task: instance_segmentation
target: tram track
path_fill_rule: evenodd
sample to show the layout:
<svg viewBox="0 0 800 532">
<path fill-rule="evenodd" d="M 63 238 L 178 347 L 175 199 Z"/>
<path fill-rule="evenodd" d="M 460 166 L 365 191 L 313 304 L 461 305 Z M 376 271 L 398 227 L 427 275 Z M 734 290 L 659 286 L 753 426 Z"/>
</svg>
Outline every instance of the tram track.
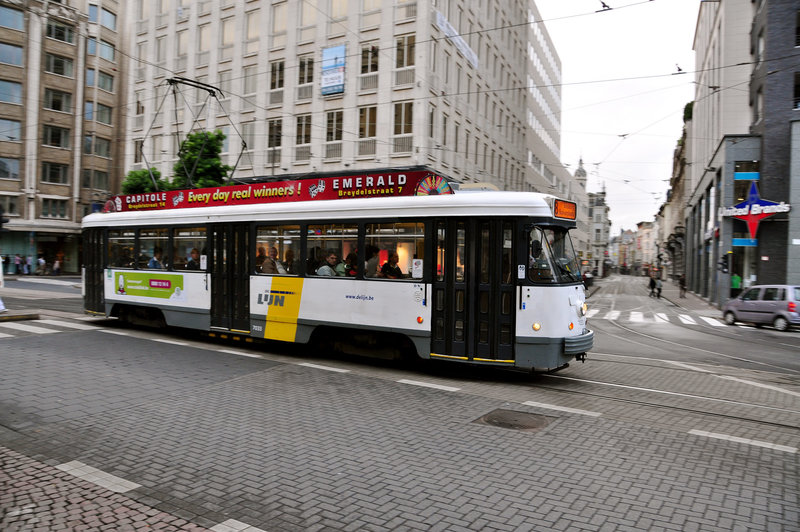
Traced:
<svg viewBox="0 0 800 532">
<path fill-rule="evenodd" d="M 783 372 L 800 375 L 800 372 L 795 369 L 741 357 L 707 349 L 698 347 L 692 345 L 665 339 L 638 331 L 629 327 L 622 325 L 616 321 L 609 321 L 616 327 L 626 332 L 658 342 L 677 347 L 705 353 L 726 359 L 765 367 L 771 370 L 779 370 Z M 763 343 L 745 338 L 725 336 L 721 335 L 704 328 L 702 333 L 739 342 L 745 342 L 752 345 L 759 349 L 763 349 Z M 653 345 L 635 341 L 630 338 L 614 334 L 608 331 L 603 331 L 607 334 L 626 343 L 634 343 L 652 349 Z M 695 332 L 698 329 L 690 329 Z"/>
<path fill-rule="evenodd" d="M 766 420 L 760 418 L 747 416 L 739 416 L 702 409 L 686 407 L 636 399 L 627 398 L 606 394 L 581 390 L 568 389 L 547 385 L 537 385 L 537 389 L 572 395 L 577 395 L 599 399 L 651 408 L 665 409 L 679 412 L 730 420 L 732 421 L 753 423 L 759 425 L 794 430 L 800 429 L 800 424 L 789 424 Z M 728 403 L 756 409 L 767 409 L 784 413 L 800 415 L 800 410 L 785 409 L 710 397 L 691 395 L 685 395 L 693 399 Z M 548 375 L 548 377 L 559 378 L 555 375 Z"/>
</svg>

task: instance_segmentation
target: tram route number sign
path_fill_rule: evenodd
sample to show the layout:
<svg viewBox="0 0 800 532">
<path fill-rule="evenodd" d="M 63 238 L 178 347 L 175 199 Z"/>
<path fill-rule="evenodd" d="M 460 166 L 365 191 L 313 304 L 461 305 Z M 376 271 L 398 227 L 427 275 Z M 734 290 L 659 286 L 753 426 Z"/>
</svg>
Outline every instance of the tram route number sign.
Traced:
<svg viewBox="0 0 800 532">
<path fill-rule="evenodd" d="M 252 184 L 134 194 L 116 196 L 107 202 L 103 211 L 110 212 L 171 209 L 268 203 L 377 197 L 453 194 L 453 190 L 442 176 L 426 171 L 409 171 L 404 172 L 327 177 L 312 179 L 278 181 Z"/>
</svg>

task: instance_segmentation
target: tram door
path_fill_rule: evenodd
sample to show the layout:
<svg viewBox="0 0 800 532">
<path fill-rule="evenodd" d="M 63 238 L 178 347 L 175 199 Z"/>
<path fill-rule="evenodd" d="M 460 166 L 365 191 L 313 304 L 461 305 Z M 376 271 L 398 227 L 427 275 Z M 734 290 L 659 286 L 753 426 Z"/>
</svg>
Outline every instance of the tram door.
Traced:
<svg viewBox="0 0 800 532">
<path fill-rule="evenodd" d="M 104 284 L 103 275 L 106 258 L 103 252 L 103 229 L 89 229 L 84 231 L 83 248 L 83 271 L 84 275 L 83 284 L 85 293 L 84 306 L 86 310 L 99 313 L 104 311 Z"/>
<path fill-rule="evenodd" d="M 432 305 L 433 325 L 432 353 L 469 360 L 513 361 L 514 357 L 513 344 L 514 318 L 514 276 L 513 266 L 514 239 L 513 222 L 500 220 L 464 219 L 449 219 L 434 222 L 437 237 L 436 264 L 433 281 Z"/>
<path fill-rule="evenodd" d="M 250 329 L 249 302 L 249 260 L 250 256 L 249 243 L 250 226 L 246 224 L 217 224 L 209 227 L 211 256 L 210 261 L 211 285 L 211 327 L 231 330 L 235 332 L 248 333 Z"/>
</svg>

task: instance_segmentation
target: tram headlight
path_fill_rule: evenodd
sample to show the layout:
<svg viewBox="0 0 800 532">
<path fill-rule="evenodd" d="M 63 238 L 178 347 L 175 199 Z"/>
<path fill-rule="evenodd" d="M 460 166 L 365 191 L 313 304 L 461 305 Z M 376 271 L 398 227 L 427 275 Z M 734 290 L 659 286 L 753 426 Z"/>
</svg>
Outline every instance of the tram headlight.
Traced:
<svg viewBox="0 0 800 532">
<path fill-rule="evenodd" d="M 588 310 L 588 305 L 584 302 L 581 306 L 580 308 L 581 316 L 585 316 L 587 314 Z"/>
<path fill-rule="evenodd" d="M 534 331 L 539 331 L 541 328 L 541 324 L 537 322 L 533 323 L 532 327 Z"/>
</svg>

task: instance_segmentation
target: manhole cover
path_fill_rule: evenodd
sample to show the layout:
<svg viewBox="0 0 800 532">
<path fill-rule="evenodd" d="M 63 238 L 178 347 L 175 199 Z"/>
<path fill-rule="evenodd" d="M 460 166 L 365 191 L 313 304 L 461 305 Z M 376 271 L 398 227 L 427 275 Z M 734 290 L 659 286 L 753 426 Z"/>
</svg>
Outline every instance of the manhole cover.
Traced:
<svg viewBox="0 0 800 532">
<path fill-rule="evenodd" d="M 502 428 L 522 431 L 533 432 L 539 431 L 548 425 L 553 418 L 541 415 L 504 409 L 496 409 L 475 420 L 474 423 L 494 426 Z"/>
</svg>

